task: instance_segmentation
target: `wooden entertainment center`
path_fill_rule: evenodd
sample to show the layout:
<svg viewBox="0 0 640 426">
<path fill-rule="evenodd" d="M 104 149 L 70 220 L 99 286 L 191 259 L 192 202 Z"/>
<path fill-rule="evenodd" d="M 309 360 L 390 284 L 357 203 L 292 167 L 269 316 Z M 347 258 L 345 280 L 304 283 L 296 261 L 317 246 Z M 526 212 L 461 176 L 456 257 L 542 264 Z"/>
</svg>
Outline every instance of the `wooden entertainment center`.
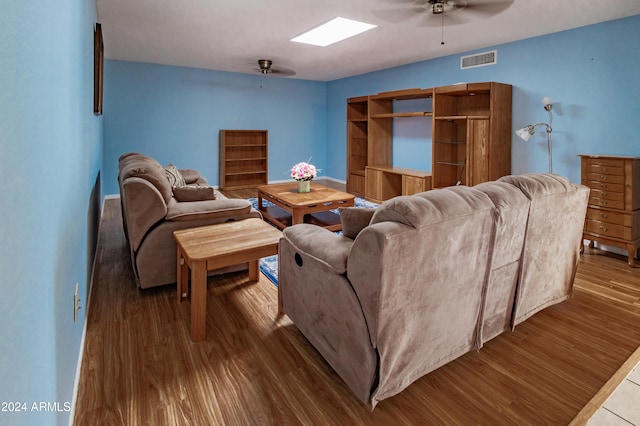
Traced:
<svg viewBox="0 0 640 426">
<path fill-rule="evenodd" d="M 347 100 L 347 191 L 379 203 L 398 195 L 409 195 L 435 188 L 440 188 L 457 184 L 472 185 L 496 179 L 511 173 L 511 123 L 512 85 L 493 82 L 467 83 L 424 89 L 410 89 L 379 93 L 375 95 L 356 97 Z M 432 141 L 432 172 L 394 167 L 392 158 L 393 138 L 393 120 L 400 117 L 432 117 L 432 134 L 424 136 Z M 404 111 L 394 110 L 394 104 L 400 100 L 431 99 L 431 109 L 422 111 Z"/>
</svg>

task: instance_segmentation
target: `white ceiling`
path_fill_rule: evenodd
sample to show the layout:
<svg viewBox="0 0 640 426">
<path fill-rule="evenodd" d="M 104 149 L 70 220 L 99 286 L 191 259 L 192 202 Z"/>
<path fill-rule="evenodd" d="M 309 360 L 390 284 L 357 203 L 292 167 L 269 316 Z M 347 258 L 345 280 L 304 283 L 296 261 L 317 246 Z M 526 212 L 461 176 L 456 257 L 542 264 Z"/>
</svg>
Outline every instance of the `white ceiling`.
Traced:
<svg viewBox="0 0 640 426">
<path fill-rule="evenodd" d="M 296 70 L 295 78 L 322 81 L 327 81 L 513 41 L 633 15 L 640 14 L 640 0 L 516 0 L 502 12 L 489 16 L 465 8 L 452 12 L 441 27 L 441 19 L 422 9 L 416 8 L 413 0 L 117 0 L 97 0 L 98 18 L 102 25 L 106 57 L 112 59 L 182 66 L 227 71 L 253 73 L 259 59 L 272 59 L 274 66 Z M 294 43 L 290 39 L 337 16 L 368 22 L 379 27 L 325 48 Z M 467 0 L 468 4 L 500 2 L 502 0 Z M 440 44 L 443 33 L 445 44 Z"/>
</svg>

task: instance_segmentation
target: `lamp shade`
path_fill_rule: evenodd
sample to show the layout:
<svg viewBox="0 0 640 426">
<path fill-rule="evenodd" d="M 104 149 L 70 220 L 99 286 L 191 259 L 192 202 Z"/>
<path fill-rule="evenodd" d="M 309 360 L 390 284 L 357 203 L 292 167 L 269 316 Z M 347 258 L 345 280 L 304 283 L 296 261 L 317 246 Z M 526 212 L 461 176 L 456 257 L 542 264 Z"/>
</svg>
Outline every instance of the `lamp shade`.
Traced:
<svg viewBox="0 0 640 426">
<path fill-rule="evenodd" d="M 530 139 L 533 134 L 533 132 L 530 126 L 526 126 L 515 131 L 516 135 L 526 142 Z"/>
</svg>

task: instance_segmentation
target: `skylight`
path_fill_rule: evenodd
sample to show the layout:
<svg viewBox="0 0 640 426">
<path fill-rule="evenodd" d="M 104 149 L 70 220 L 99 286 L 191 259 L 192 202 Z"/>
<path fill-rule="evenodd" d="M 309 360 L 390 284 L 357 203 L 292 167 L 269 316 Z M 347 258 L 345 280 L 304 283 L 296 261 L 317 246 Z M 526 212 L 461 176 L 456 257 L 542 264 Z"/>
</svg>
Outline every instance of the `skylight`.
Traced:
<svg viewBox="0 0 640 426">
<path fill-rule="evenodd" d="M 328 22 L 314 28 L 290 40 L 292 41 L 324 47 L 356 35 L 376 27 L 376 25 L 361 22 L 340 17 L 338 17 Z"/>
</svg>

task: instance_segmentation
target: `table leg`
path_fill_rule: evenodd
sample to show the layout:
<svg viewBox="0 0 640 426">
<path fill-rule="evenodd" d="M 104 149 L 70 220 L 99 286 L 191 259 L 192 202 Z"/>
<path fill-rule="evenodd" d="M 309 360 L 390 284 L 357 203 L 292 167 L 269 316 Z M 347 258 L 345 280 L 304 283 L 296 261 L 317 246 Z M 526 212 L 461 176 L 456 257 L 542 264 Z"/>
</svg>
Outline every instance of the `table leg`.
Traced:
<svg viewBox="0 0 640 426">
<path fill-rule="evenodd" d="M 206 315 L 207 293 L 207 277 L 206 262 L 193 262 L 191 269 L 191 284 L 192 288 L 191 295 L 191 339 L 194 341 L 200 341 L 206 339 Z"/>
<path fill-rule="evenodd" d="M 249 261 L 248 263 L 249 281 L 251 282 L 255 282 L 259 281 L 259 260 L 254 260 L 256 261 Z"/>
<path fill-rule="evenodd" d="M 189 280 L 188 274 L 189 270 L 186 261 L 183 256 L 179 247 L 177 249 L 177 294 L 178 302 L 181 302 L 182 298 L 188 296 L 188 278 Z"/>
<path fill-rule="evenodd" d="M 292 211 L 292 225 L 304 223 L 304 211 L 300 209 L 293 208 Z"/>
</svg>

